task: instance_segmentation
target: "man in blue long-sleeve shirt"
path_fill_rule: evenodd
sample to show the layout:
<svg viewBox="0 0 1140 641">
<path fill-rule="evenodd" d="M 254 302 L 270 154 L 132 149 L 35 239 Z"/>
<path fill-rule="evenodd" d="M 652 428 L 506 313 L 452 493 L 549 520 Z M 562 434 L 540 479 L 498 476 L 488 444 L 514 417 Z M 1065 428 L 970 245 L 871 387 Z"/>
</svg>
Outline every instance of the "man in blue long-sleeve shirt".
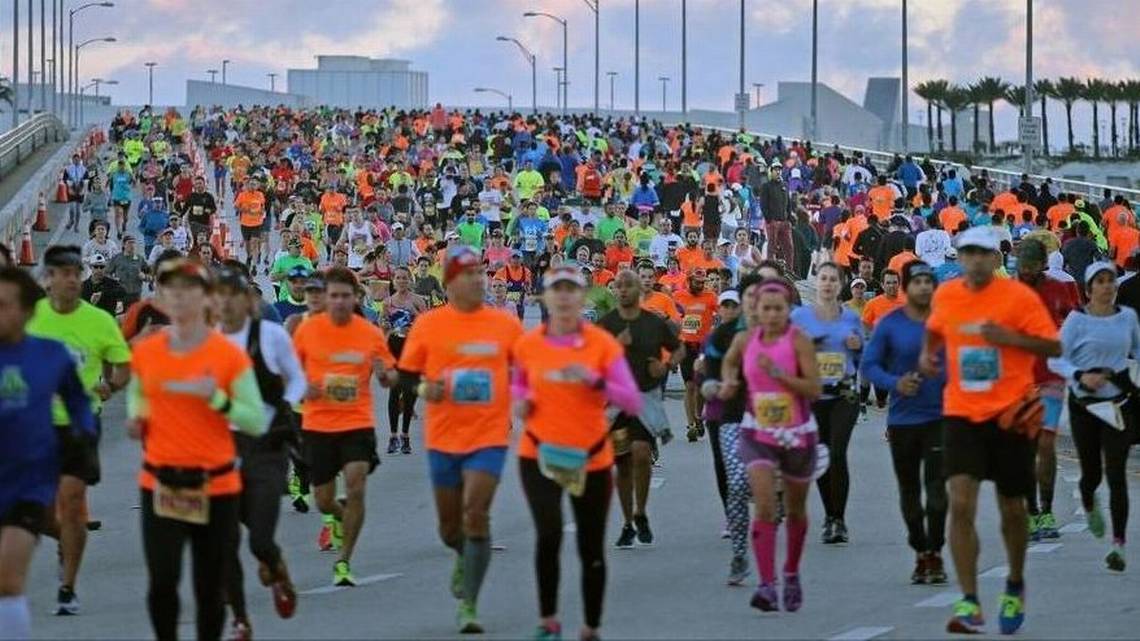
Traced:
<svg viewBox="0 0 1140 641">
<path fill-rule="evenodd" d="M 893 464 L 899 488 L 901 511 L 908 530 L 908 544 L 915 550 L 917 558 L 911 583 L 945 583 L 947 579 L 940 552 L 945 542 L 945 526 L 948 504 L 942 461 L 942 395 L 945 377 L 924 378 L 917 372 L 926 320 L 936 284 L 932 267 L 921 261 L 912 261 L 903 267 L 902 284 L 906 297 L 905 305 L 884 316 L 877 325 L 863 353 L 861 367 L 863 375 L 877 387 L 891 390 L 887 425 Z M 926 492 L 925 509 L 922 503 L 923 485 Z"/>
</svg>

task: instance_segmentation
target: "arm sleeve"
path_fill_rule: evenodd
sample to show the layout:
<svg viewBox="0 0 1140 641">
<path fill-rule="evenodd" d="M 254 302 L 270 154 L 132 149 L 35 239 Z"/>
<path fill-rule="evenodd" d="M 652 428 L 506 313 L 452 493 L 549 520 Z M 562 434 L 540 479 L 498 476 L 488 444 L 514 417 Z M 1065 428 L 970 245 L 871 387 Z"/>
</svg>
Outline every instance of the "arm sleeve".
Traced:
<svg viewBox="0 0 1140 641">
<path fill-rule="evenodd" d="M 610 364 L 604 373 L 606 397 L 608 401 L 629 415 L 638 415 L 642 408 L 642 401 L 640 392 L 627 361 L 620 352 Z"/>
<path fill-rule="evenodd" d="M 229 392 L 230 408 L 225 418 L 240 431 L 252 436 L 259 436 L 264 433 L 267 427 L 263 402 L 252 367 L 246 365 L 239 375 L 232 381 Z"/>
<path fill-rule="evenodd" d="M 132 376 L 128 383 L 125 394 L 127 413 L 128 418 L 145 418 L 146 413 L 145 408 L 145 400 L 143 396 L 141 386 L 138 380 L 136 373 L 132 373 Z"/>
<path fill-rule="evenodd" d="M 861 363 L 861 370 L 864 376 L 879 387 L 894 390 L 899 378 L 886 370 L 884 359 L 887 351 L 887 340 L 885 336 L 890 332 L 885 328 L 872 332 L 869 342 L 865 345 Z"/>
<path fill-rule="evenodd" d="M 521 400 L 525 400 L 529 398 L 529 386 L 527 373 L 523 366 L 516 364 L 511 373 L 510 390 L 513 398 Z"/>
</svg>

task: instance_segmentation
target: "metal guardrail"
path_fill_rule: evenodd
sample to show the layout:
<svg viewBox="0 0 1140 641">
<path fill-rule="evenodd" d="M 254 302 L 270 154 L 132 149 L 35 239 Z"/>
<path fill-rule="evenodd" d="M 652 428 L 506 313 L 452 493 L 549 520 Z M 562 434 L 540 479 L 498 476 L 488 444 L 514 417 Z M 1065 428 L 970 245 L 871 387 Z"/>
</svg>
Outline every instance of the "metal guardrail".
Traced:
<svg viewBox="0 0 1140 641">
<path fill-rule="evenodd" d="M 1049 178 L 1060 192 L 1075 193 L 1087 199 L 1100 201 L 1106 188 L 1114 194 L 1121 194 L 1135 205 L 1140 205 L 1140 189 L 1068 179 L 1062 177 L 1036 174 L 1030 174 L 1030 179 L 1037 183 L 1042 183 Z M 979 174 L 984 170 L 988 173 L 995 190 L 1007 190 L 1011 185 L 1020 182 L 1022 172 L 1011 171 L 977 165 L 968 165 L 930 158 L 937 169 L 956 169 L 961 177 L 967 177 Z M 885 170 L 893 160 L 896 153 L 828 143 L 813 143 L 813 149 L 826 150 L 838 149 L 848 155 L 859 152 L 873 164 L 880 171 Z M 691 123 L 701 128 L 734 134 L 739 133 L 739 129 Z M 748 132 L 753 136 L 762 140 L 774 141 L 778 136 L 759 132 Z M 784 141 L 789 141 L 795 138 L 783 136 Z M 921 157 L 929 154 L 914 154 Z"/>
<path fill-rule="evenodd" d="M 69 130 L 55 114 L 41 113 L 22 123 L 16 128 L 0 134 L 0 178 L 4 177 L 34 152 L 46 144 L 67 139 Z"/>
</svg>

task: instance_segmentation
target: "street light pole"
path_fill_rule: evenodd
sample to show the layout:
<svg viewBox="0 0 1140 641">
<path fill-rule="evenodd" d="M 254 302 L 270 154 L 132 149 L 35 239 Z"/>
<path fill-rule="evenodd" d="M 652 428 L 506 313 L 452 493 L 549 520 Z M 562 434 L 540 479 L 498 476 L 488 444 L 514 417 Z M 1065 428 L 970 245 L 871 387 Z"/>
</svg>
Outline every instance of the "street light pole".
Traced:
<svg viewBox="0 0 1140 641">
<path fill-rule="evenodd" d="M 508 105 L 508 112 L 513 114 L 513 97 L 509 94 L 497 89 L 484 87 L 477 87 L 473 90 L 477 93 L 493 93 L 507 99 Z"/>
<path fill-rule="evenodd" d="M 75 46 L 72 53 L 74 62 L 76 83 L 74 84 L 78 89 L 79 85 L 78 78 L 80 74 L 80 52 L 82 48 L 93 43 L 100 42 L 116 42 L 116 38 L 112 37 L 105 37 L 103 38 L 95 38 L 87 40 Z M 75 126 L 81 125 L 80 118 L 81 112 L 78 110 L 81 105 L 77 105 L 75 114 L 77 118 Z"/>
<path fill-rule="evenodd" d="M 15 130 L 19 122 L 19 93 L 18 89 L 19 69 L 19 0 L 13 0 L 13 55 L 11 83 L 12 95 L 12 129 Z"/>
<path fill-rule="evenodd" d="M 211 84 L 216 84 L 216 77 L 219 71 L 215 69 L 210 69 L 205 72 L 210 75 L 211 80 Z"/>
<path fill-rule="evenodd" d="M 756 105 L 758 109 L 761 105 L 761 89 L 765 86 L 764 83 L 751 83 L 756 92 Z"/>
<path fill-rule="evenodd" d="M 275 79 L 278 74 L 272 72 L 267 74 L 270 79 L 270 92 L 275 94 Z"/>
<path fill-rule="evenodd" d="M 818 74 L 818 0 L 812 0 L 812 52 L 811 87 L 810 126 L 809 139 L 814 141 L 818 138 L 817 125 L 817 96 Z"/>
<path fill-rule="evenodd" d="M 609 78 L 609 88 L 610 92 L 609 111 L 612 112 L 614 111 L 614 79 L 619 73 L 615 71 L 607 71 L 607 75 Z"/>
<path fill-rule="evenodd" d="M 35 68 L 33 63 L 34 47 L 33 31 L 34 19 L 34 11 L 33 0 L 27 0 L 27 66 L 28 70 L 27 83 L 28 90 L 27 111 L 30 119 L 33 113 L 34 91 L 34 78 L 33 74 Z"/>
<path fill-rule="evenodd" d="M 561 67 L 552 67 L 556 74 L 556 109 L 562 109 L 561 99 L 562 100 L 561 90 L 563 79 L 563 73 L 564 69 Z"/>
<path fill-rule="evenodd" d="M 52 87 L 51 108 L 53 114 L 57 114 L 58 103 L 57 102 L 58 84 L 56 80 L 56 66 L 55 61 L 58 60 L 57 43 L 57 37 L 58 7 L 57 0 L 52 0 L 52 58 L 47 61 L 51 63 L 51 83 Z"/>
<path fill-rule="evenodd" d="M 75 95 L 78 89 L 78 78 L 76 58 L 76 51 L 74 45 L 74 16 L 83 10 L 93 7 L 114 7 L 114 2 L 107 1 L 103 2 L 89 2 L 68 11 L 68 39 L 67 43 L 68 61 L 66 86 L 67 94 L 66 100 L 69 124 L 74 127 L 77 114 L 75 100 Z"/>
<path fill-rule="evenodd" d="M 153 70 L 157 63 L 152 61 L 144 63 L 148 70 L 148 105 L 153 106 L 154 102 L 153 95 Z"/>
<path fill-rule="evenodd" d="M 40 0 L 40 107 L 40 111 L 47 111 L 47 97 L 46 93 L 48 74 L 47 76 L 46 37 L 46 0 Z"/>
<path fill-rule="evenodd" d="M 562 17 L 543 12 L 532 12 L 528 11 L 523 14 L 524 17 L 547 17 L 557 22 L 562 26 L 563 36 L 563 54 L 562 75 L 558 87 L 561 93 L 561 109 L 564 116 L 568 106 L 568 96 L 567 92 L 568 80 L 568 21 Z"/>
<path fill-rule="evenodd" d="M 586 4 L 594 13 L 595 39 L 594 62 L 594 113 L 596 114 L 599 109 L 599 90 L 600 68 L 600 13 L 599 0 L 585 0 Z"/>
<path fill-rule="evenodd" d="M 901 77 L 902 81 L 901 106 L 902 123 L 901 140 L 903 154 L 909 153 L 909 111 L 908 107 L 909 97 L 908 64 L 908 21 L 907 0 L 902 0 L 902 70 Z"/>
<path fill-rule="evenodd" d="M 739 82 L 738 95 L 745 93 L 745 0 L 740 0 L 740 41 Z M 739 129 L 743 132 L 745 128 L 745 109 L 739 109 Z"/>
<path fill-rule="evenodd" d="M 227 77 L 226 73 L 228 64 L 230 63 L 230 59 L 224 59 L 222 62 L 221 72 L 222 80 L 222 84 L 224 87 L 227 83 Z"/>
<path fill-rule="evenodd" d="M 1025 92 L 1025 113 L 1027 117 L 1032 118 L 1034 98 L 1033 93 L 1033 0 L 1026 0 L 1026 69 Z M 1032 169 L 1033 144 L 1023 145 L 1024 173 L 1030 173 Z"/>
<path fill-rule="evenodd" d="M 667 110 L 667 84 L 670 78 L 666 76 L 661 76 L 657 79 L 662 82 L 662 113 L 664 114 Z"/>
<path fill-rule="evenodd" d="M 635 114 L 640 114 L 640 106 L 639 99 L 640 87 L 639 83 L 640 79 L 639 56 L 639 36 L 640 14 L 640 0 L 635 0 L 635 54 L 634 58 L 635 66 L 635 76 L 634 107 Z"/>
<path fill-rule="evenodd" d="M 503 42 L 512 42 L 517 46 L 531 66 L 532 76 L 532 113 L 537 115 L 537 84 L 536 55 L 529 50 L 517 39 L 504 36 L 497 36 L 496 40 Z"/>
<path fill-rule="evenodd" d="M 681 110 L 682 114 L 687 114 L 687 0 L 681 0 Z"/>
</svg>

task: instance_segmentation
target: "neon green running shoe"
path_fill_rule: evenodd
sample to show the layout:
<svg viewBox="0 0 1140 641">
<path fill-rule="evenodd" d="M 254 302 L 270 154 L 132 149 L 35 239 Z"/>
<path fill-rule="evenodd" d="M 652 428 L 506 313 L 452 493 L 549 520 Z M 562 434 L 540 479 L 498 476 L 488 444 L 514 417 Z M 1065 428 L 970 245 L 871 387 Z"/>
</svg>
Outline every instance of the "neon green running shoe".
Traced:
<svg viewBox="0 0 1140 641">
<path fill-rule="evenodd" d="M 343 543 L 343 522 L 335 518 L 331 521 L 330 534 L 330 543 L 333 550 L 341 550 Z"/>
<path fill-rule="evenodd" d="M 348 561 L 341 560 L 334 563 L 334 569 L 333 584 L 336 586 L 343 586 L 352 587 L 356 586 L 356 580 L 352 574 Z"/>
<path fill-rule="evenodd" d="M 457 626 L 460 634 L 480 634 L 485 631 L 478 619 L 475 605 L 463 598 L 459 603 L 457 611 Z"/>
<path fill-rule="evenodd" d="M 1039 541 L 1041 537 L 1041 529 L 1040 516 L 1031 514 L 1028 517 L 1028 532 L 1029 540 L 1033 542 Z"/>
<path fill-rule="evenodd" d="M 464 599 L 464 567 L 462 555 L 457 555 L 453 569 L 450 587 L 453 597 L 457 599 Z"/>
<path fill-rule="evenodd" d="M 1119 542 L 1114 542 L 1109 552 L 1105 558 L 1106 566 L 1110 571 L 1119 572 L 1123 572 L 1126 568 L 1126 562 L 1123 543 Z"/>
<path fill-rule="evenodd" d="M 1023 625 L 1025 618 L 1025 610 L 1023 594 L 1013 594 L 1007 591 L 1002 593 L 999 599 L 999 627 L 1001 634 L 1006 635 L 1014 634 Z"/>
<path fill-rule="evenodd" d="M 985 623 L 980 606 L 977 602 L 961 599 L 955 603 L 952 616 L 947 625 L 947 632 L 962 634 L 977 634 L 983 632 Z"/>
<path fill-rule="evenodd" d="M 1093 536 L 1099 539 L 1104 537 L 1106 526 L 1103 514 L 1098 499 L 1094 496 L 1092 508 L 1087 510 L 1086 514 L 1088 529 Z"/>
</svg>

